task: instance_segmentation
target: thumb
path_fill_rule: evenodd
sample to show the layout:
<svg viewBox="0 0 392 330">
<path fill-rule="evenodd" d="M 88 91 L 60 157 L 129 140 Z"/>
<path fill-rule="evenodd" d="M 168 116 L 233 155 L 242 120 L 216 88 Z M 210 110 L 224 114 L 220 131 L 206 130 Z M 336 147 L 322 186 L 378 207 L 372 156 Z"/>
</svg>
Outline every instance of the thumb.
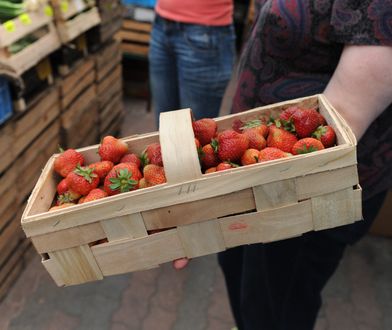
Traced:
<svg viewBox="0 0 392 330">
<path fill-rule="evenodd" d="M 173 261 L 173 266 L 176 270 L 180 270 L 184 268 L 188 265 L 189 261 L 189 259 L 187 258 L 179 258 L 181 259 L 177 259 Z"/>
</svg>

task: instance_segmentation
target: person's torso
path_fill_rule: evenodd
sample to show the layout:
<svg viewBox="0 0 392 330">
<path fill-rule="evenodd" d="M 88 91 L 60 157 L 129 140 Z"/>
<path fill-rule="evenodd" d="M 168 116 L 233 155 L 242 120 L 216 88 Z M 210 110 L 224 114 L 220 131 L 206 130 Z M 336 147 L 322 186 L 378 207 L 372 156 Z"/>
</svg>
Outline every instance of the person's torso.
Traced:
<svg viewBox="0 0 392 330">
<path fill-rule="evenodd" d="M 233 20 L 233 0 L 158 0 L 155 10 L 161 16 L 167 19 L 180 22 L 213 26 L 223 26 L 231 24 Z"/>
<path fill-rule="evenodd" d="M 392 36 L 385 27 L 391 23 L 381 21 L 379 11 L 387 12 L 391 1 L 371 0 L 362 1 L 340 0 L 333 1 L 323 0 L 259 0 L 256 4 L 256 19 L 247 43 L 243 51 L 238 76 L 237 90 L 233 102 L 233 112 L 238 112 L 264 105 L 323 92 L 335 69 L 345 43 L 364 44 L 391 44 Z M 358 156 L 361 181 L 366 187 L 365 195 L 369 196 L 392 184 L 392 107 L 390 106 L 370 127 L 360 142 L 358 148 Z"/>
</svg>

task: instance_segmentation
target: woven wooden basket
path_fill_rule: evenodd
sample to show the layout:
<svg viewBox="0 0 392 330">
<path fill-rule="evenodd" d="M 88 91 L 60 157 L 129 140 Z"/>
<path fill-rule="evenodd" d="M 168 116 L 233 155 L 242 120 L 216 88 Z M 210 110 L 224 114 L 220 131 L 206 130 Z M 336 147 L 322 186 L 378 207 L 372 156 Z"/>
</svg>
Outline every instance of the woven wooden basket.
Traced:
<svg viewBox="0 0 392 330">
<path fill-rule="evenodd" d="M 201 174 L 192 128 L 190 108 L 161 114 L 159 132 L 125 138 L 132 152 L 139 153 L 150 143 L 160 141 L 167 183 L 162 185 L 141 189 L 54 211 L 47 212 L 55 196 L 58 179 L 53 170 L 53 162 L 58 155 L 53 155 L 49 160 L 28 202 L 21 221 L 26 236 L 30 237 L 36 249 L 42 256 L 42 263 L 59 286 L 79 284 L 90 281 L 99 280 L 106 276 L 148 269 L 181 257 L 196 257 L 214 253 L 240 245 L 280 240 L 300 235 L 306 232 L 348 224 L 361 219 L 361 190 L 358 184 L 355 137 L 340 115 L 330 106 L 322 94 L 250 110 L 239 114 L 217 118 L 218 130 L 228 129 L 235 118 L 243 120 L 253 119 L 262 114 L 275 115 L 287 107 L 295 104 L 312 106 L 317 105 L 321 113 L 337 133 L 337 146 L 314 153 L 300 155 L 209 174 Z M 98 161 L 97 145 L 80 149 L 88 163 Z M 146 231 L 167 229 L 150 235 Z"/>
</svg>

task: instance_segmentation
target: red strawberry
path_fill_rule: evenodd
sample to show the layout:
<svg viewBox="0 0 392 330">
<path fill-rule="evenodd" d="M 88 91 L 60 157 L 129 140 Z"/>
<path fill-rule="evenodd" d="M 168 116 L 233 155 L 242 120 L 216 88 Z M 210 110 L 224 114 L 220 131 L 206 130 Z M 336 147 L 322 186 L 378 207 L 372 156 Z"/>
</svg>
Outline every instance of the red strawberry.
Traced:
<svg viewBox="0 0 392 330">
<path fill-rule="evenodd" d="M 240 129 L 241 129 L 242 133 L 244 133 L 249 130 L 253 130 L 258 132 L 260 134 L 265 138 L 267 137 L 269 131 L 269 127 L 261 120 L 259 119 L 255 119 L 257 120 L 252 120 L 245 123 L 243 125 Z"/>
<path fill-rule="evenodd" d="M 238 133 L 242 133 L 242 129 L 241 128 L 243 127 L 244 123 L 242 120 L 238 119 L 234 119 L 234 121 L 232 123 L 232 129 Z"/>
<path fill-rule="evenodd" d="M 290 121 L 291 118 L 296 111 L 301 109 L 297 106 L 290 106 L 290 107 L 281 112 L 279 116 L 279 119 L 287 122 Z"/>
<path fill-rule="evenodd" d="M 216 152 L 217 141 L 213 140 L 210 144 L 205 145 L 202 149 L 200 155 L 201 161 L 203 168 L 215 167 L 219 162 L 219 159 Z"/>
<path fill-rule="evenodd" d="M 68 174 L 66 178 L 68 187 L 71 192 L 81 195 L 87 195 L 90 191 L 98 186 L 100 180 L 97 174 L 93 172 L 93 169 L 86 167 L 77 166 L 77 168 L 72 172 Z"/>
<path fill-rule="evenodd" d="M 69 188 L 68 187 L 66 179 L 65 178 L 61 180 L 57 186 L 56 190 L 57 190 L 58 195 L 60 195 L 68 191 Z"/>
<path fill-rule="evenodd" d="M 204 173 L 206 174 L 216 172 L 217 171 L 216 167 L 210 167 L 212 168 L 208 168 L 207 171 L 206 169 Z"/>
<path fill-rule="evenodd" d="M 276 127 L 275 125 L 271 125 L 269 129 L 269 134 L 267 140 L 267 146 L 270 147 L 274 147 L 286 152 L 291 152 L 292 147 L 297 141 L 298 140 L 295 135 L 281 128 Z"/>
<path fill-rule="evenodd" d="M 65 177 L 77 167 L 77 165 L 83 166 L 85 161 L 83 155 L 77 151 L 73 149 L 68 149 L 65 151 L 60 148 L 61 154 L 55 159 L 54 164 L 54 171 L 61 175 L 63 177 Z"/>
<path fill-rule="evenodd" d="M 326 125 L 328 126 L 319 126 L 316 130 L 312 135 L 312 137 L 316 138 L 317 140 L 321 141 L 325 148 L 328 148 L 334 146 L 336 142 L 336 135 L 334 129 L 330 126 Z"/>
<path fill-rule="evenodd" d="M 87 194 L 89 195 L 84 196 L 82 200 L 78 202 L 80 203 L 78 204 L 84 203 L 95 200 L 103 198 L 108 196 L 108 193 L 105 191 L 99 188 L 97 188 L 92 190 Z"/>
<path fill-rule="evenodd" d="M 319 118 L 319 125 L 322 126 L 327 125 L 327 123 L 323 115 L 322 115 L 318 112 L 317 111 Z"/>
<path fill-rule="evenodd" d="M 204 118 L 193 122 L 192 124 L 195 137 L 199 140 L 200 144 L 203 146 L 211 142 L 211 140 L 215 137 L 217 130 L 217 126 L 216 122 L 212 119 L 208 118 Z"/>
<path fill-rule="evenodd" d="M 102 141 L 101 144 L 98 149 L 98 152 L 101 158 L 101 160 L 105 160 L 113 162 L 115 164 L 119 163 L 120 159 L 126 154 L 128 153 L 128 145 L 123 141 L 112 136 L 105 136 Z"/>
<path fill-rule="evenodd" d="M 249 146 L 249 140 L 247 136 L 243 134 L 235 132 L 234 130 L 226 130 L 218 135 L 218 156 L 221 161 L 239 161 L 243 154 Z"/>
<path fill-rule="evenodd" d="M 127 162 L 136 164 L 140 169 L 141 165 L 141 161 L 139 157 L 139 156 L 134 153 L 130 153 L 125 155 L 120 159 L 120 163 L 127 163 Z"/>
<path fill-rule="evenodd" d="M 285 152 L 280 149 L 272 147 L 267 147 L 259 152 L 258 160 L 259 162 L 263 162 L 276 159 L 288 157 L 288 153 Z"/>
<path fill-rule="evenodd" d="M 198 149 L 202 146 L 201 145 L 198 139 L 197 138 L 193 139 L 195 140 L 195 144 L 197 149 Z"/>
<path fill-rule="evenodd" d="M 299 140 L 299 141 L 295 143 L 292 149 L 292 154 L 295 154 L 293 155 L 308 153 L 324 149 L 324 147 L 322 143 L 318 140 L 314 138 L 304 138 Z"/>
<path fill-rule="evenodd" d="M 258 161 L 259 150 L 255 149 L 247 149 L 241 158 L 241 164 L 244 165 L 248 165 L 257 163 Z"/>
<path fill-rule="evenodd" d="M 104 190 L 110 195 L 115 195 L 121 193 L 130 191 L 138 188 L 139 180 L 143 177 L 139 169 L 136 164 L 132 163 L 121 163 L 116 165 L 115 165 L 105 178 L 104 183 Z"/>
<path fill-rule="evenodd" d="M 113 162 L 109 161 L 102 161 L 100 162 L 96 162 L 89 165 L 88 167 L 93 169 L 100 179 L 103 180 L 113 167 L 114 166 Z"/>
<path fill-rule="evenodd" d="M 249 148 L 260 150 L 266 147 L 267 142 L 262 134 L 260 134 L 260 130 L 257 128 L 250 128 L 245 130 L 244 130 L 243 134 L 247 136 L 249 140 Z"/>
<path fill-rule="evenodd" d="M 161 151 L 161 147 L 159 143 L 153 143 L 149 145 L 148 145 L 142 154 L 141 159 L 143 166 L 147 165 L 148 164 L 152 164 L 160 166 L 163 166 L 162 156 Z"/>
<path fill-rule="evenodd" d="M 164 183 L 166 182 L 165 171 L 164 173 L 164 168 L 160 166 L 152 164 L 149 164 L 145 166 L 143 170 L 144 178 L 147 184 L 147 186 L 152 186 Z"/>
<path fill-rule="evenodd" d="M 306 137 L 310 137 L 311 135 L 316 129 L 320 124 L 320 120 L 319 113 L 314 109 L 299 109 L 292 115 L 291 119 L 298 137 L 302 138 Z"/>
<path fill-rule="evenodd" d="M 228 170 L 226 169 L 236 168 L 240 166 L 229 161 L 228 161 L 220 163 L 216 166 L 216 170 L 217 172 L 219 171 Z"/>
</svg>

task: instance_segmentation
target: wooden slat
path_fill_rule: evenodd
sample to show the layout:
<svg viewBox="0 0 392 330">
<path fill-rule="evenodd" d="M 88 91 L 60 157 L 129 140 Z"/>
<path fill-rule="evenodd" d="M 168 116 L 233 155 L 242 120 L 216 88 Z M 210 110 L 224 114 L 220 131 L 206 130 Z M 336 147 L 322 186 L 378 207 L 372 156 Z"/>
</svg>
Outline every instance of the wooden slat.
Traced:
<svg viewBox="0 0 392 330">
<path fill-rule="evenodd" d="M 359 213 L 355 207 L 354 190 L 351 188 L 346 189 L 335 192 L 317 197 L 311 198 L 312 209 L 314 226 L 314 230 L 321 230 L 338 226 L 352 223 L 355 221 L 361 219 L 356 219 Z"/>
<path fill-rule="evenodd" d="M 123 28 L 126 29 L 142 31 L 147 32 L 151 32 L 152 28 L 152 27 L 151 23 L 145 23 L 127 19 L 124 19 L 123 24 Z"/>
<path fill-rule="evenodd" d="M 0 169 L 0 173 L 2 173 L 14 160 L 15 156 L 11 153 L 11 149 L 10 146 L 12 146 L 14 142 L 13 139 L 13 133 L 12 135 L 13 127 L 13 122 L 9 122 L 4 124 L 3 125 L 0 129 L 0 152 L 1 156 Z"/>
<path fill-rule="evenodd" d="M 256 208 L 254 199 L 252 189 L 247 189 L 230 194 L 196 201 L 189 203 L 179 204 L 143 212 L 142 215 L 147 228 L 149 230 L 168 228 L 177 226 L 179 221 L 184 225 L 225 216 L 233 214 L 253 210 Z"/>
<path fill-rule="evenodd" d="M 32 240 L 34 246 L 39 253 L 43 253 L 52 252 L 58 250 L 62 250 L 88 244 L 106 238 L 106 234 L 99 222 L 89 224 L 80 226 L 48 234 L 40 235 L 33 237 Z"/>
<path fill-rule="evenodd" d="M 61 95 L 63 97 L 73 90 L 75 87 L 80 81 L 84 77 L 90 73 L 92 71 L 94 71 L 94 63 L 92 58 L 88 58 L 79 63 L 81 65 L 77 65 L 67 77 L 65 77 L 60 85 Z"/>
<path fill-rule="evenodd" d="M 161 232 L 145 237 L 134 239 L 116 241 L 116 242 L 100 244 L 92 247 L 92 251 L 104 276 L 118 274 L 145 269 L 149 269 L 160 263 L 168 262 L 186 256 L 178 236 L 176 229 L 172 229 Z"/>
<path fill-rule="evenodd" d="M 64 283 L 64 279 L 62 278 L 62 274 L 55 260 L 53 259 L 43 259 L 41 262 L 42 264 L 48 272 L 54 281 L 55 281 L 56 285 L 60 287 L 65 285 Z"/>
<path fill-rule="evenodd" d="M 123 109 L 122 94 L 121 94 L 114 96 L 107 106 L 105 107 L 99 115 L 99 126 L 100 132 L 101 132 L 105 131 L 114 120 L 123 113 Z"/>
<path fill-rule="evenodd" d="M 107 220 L 101 222 L 103 229 L 109 242 L 115 241 L 123 239 L 137 238 L 147 236 L 147 231 L 143 219 L 142 215 L 140 213 L 132 214 L 120 217 Z"/>
<path fill-rule="evenodd" d="M 213 220 L 182 226 L 177 227 L 178 234 L 180 238 L 183 248 L 184 246 L 185 253 L 188 258 L 192 258 L 220 252 L 225 250 L 225 244 L 221 230 L 220 224 L 217 219 L 213 219 Z"/>
<path fill-rule="evenodd" d="M 81 246 L 48 253 L 49 257 L 54 260 L 58 269 L 61 279 L 63 279 L 65 285 L 73 285 L 103 279 L 103 276 L 98 266 L 89 246 L 87 245 L 83 245 Z"/>
<path fill-rule="evenodd" d="M 103 81 L 97 84 L 97 94 L 99 95 L 105 92 L 112 84 L 121 79 L 122 70 L 122 66 L 120 65 L 118 65 Z"/>
<path fill-rule="evenodd" d="M 131 43 L 127 43 L 123 42 L 122 44 L 121 42 L 121 48 L 124 53 L 134 54 L 139 55 L 144 57 L 148 57 L 147 56 L 149 52 L 149 48 L 147 45 L 143 45 Z"/>
<path fill-rule="evenodd" d="M 102 67 L 103 67 L 115 57 L 120 50 L 120 44 L 117 40 L 112 40 L 109 44 L 105 45 L 105 47 L 96 54 L 95 58 L 97 71 L 100 71 Z"/>
<path fill-rule="evenodd" d="M 120 30 L 118 33 L 118 37 L 122 40 L 128 42 L 137 42 L 142 43 L 149 44 L 150 38 L 150 33 L 143 33 L 143 31 L 136 31 L 124 30 Z"/>
<path fill-rule="evenodd" d="M 269 210 L 259 212 L 255 212 L 236 216 L 219 219 L 226 247 L 228 248 L 246 244 L 259 243 L 265 243 L 297 236 L 309 231 L 313 230 L 313 225 L 311 209 L 311 202 L 308 200 L 296 204 Z"/>
<path fill-rule="evenodd" d="M 95 80 L 95 73 L 93 70 L 87 74 L 80 81 L 72 90 L 61 99 L 61 103 L 62 109 L 66 109 L 83 91 L 84 90 L 90 86 L 92 86 Z"/>
<path fill-rule="evenodd" d="M 121 63 L 122 58 L 122 54 L 119 48 L 113 55 L 109 62 L 100 68 L 99 71 L 97 68 L 96 80 L 98 83 L 100 82 L 112 72 L 115 67 Z"/>
<path fill-rule="evenodd" d="M 98 103 L 99 109 L 103 109 L 111 100 L 116 95 L 120 93 L 122 93 L 122 79 L 115 79 L 111 85 L 103 92 L 101 94 L 97 94 Z"/>
<path fill-rule="evenodd" d="M 275 208 L 286 205 L 291 204 L 297 203 L 298 199 L 297 198 L 296 187 L 294 179 L 287 179 L 253 187 L 253 191 L 255 199 L 256 207 L 258 211 L 270 209 Z"/>
</svg>

